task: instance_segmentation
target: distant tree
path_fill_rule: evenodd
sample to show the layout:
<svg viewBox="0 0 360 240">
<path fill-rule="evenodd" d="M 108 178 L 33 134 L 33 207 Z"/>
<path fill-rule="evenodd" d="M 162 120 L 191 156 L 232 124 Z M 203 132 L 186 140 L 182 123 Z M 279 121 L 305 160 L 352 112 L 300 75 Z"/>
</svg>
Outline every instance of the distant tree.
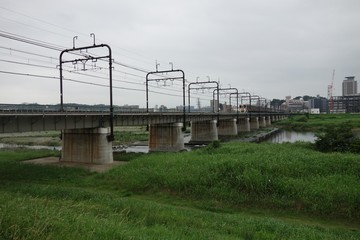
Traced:
<svg viewBox="0 0 360 240">
<path fill-rule="evenodd" d="M 298 100 L 303 99 L 303 101 L 309 101 L 310 99 L 314 99 L 315 97 L 307 95 L 303 95 L 305 96 L 298 96 L 293 99 Z"/>
<path fill-rule="evenodd" d="M 303 98 L 304 101 L 310 101 L 308 100 L 312 99 L 316 98 L 308 95 L 304 95 Z"/>
<path fill-rule="evenodd" d="M 284 100 L 276 99 L 272 99 L 274 100 L 271 100 L 271 104 L 270 104 L 272 108 L 278 109 L 280 105 L 286 101 Z"/>
<path fill-rule="evenodd" d="M 165 105 L 161 105 L 159 108 L 160 113 L 161 112 L 164 112 L 168 110 L 168 109 Z"/>
</svg>

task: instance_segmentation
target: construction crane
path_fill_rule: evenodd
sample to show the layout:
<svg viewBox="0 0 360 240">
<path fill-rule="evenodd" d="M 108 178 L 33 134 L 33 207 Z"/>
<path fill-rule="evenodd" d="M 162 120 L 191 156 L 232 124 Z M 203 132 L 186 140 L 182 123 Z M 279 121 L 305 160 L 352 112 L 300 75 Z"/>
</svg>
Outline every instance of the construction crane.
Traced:
<svg viewBox="0 0 360 240">
<path fill-rule="evenodd" d="M 332 113 L 333 111 L 333 85 L 335 74 L 335 69 L 333 69 L 332 78 L 331 85 L 328 85 L 328 92 L 329 108 L 329 112 Z"/>
</svg>

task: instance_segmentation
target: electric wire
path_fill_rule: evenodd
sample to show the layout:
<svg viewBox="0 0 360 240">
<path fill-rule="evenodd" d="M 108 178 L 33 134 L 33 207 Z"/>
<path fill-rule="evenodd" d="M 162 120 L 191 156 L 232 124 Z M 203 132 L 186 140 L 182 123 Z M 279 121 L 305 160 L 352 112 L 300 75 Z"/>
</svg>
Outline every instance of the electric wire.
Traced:
<svg viewBox="0 0 360 240">
<path fill-rule="evenodd" d="M 12 61 L 4 60 L 0 59 L 1 62 L 6 62 L 10 63 L 23 65 L 30 66 L 38 67 L 57 70 L 58 69 L 54 67 L 50 67 L 36 64 L 24 63 Z M 86 76 L 96 78 L 100 78 L 106 80 L 108 80 L 108 78 L 96 76 L 84 73 L 76 72 L 74 73 L 79 74 Z M 126 82 L 131 84 L 142 85 L 144 85 L 142 83 L 138 83 L 128 82 L 123 80 L 119 80 L 113 79 L 113 81 L 118 82 Z M 178 93 L 180 91 L 172 89 L 167 89 L 161 88 L 166 91 L 170 91 Z M 199 95 L 202 96 L 201 99 L 202 100 L 208 100 L 213 99 L 209 96 L 207 99 L 204 95 Z M 80 83 L 89 84 L 88 82 L 71 80 L 74 82 Z M 153 91 L 155 90 L 150 90 L 149 92 L 157 93 L 159 94 L 163 94 L 164 96 L 163 92 Z M 26 76 L 36 76 L 33 74 L 26 74 Z M 67 72 L 73 72 L 68 70 L 67 70 L 63 70 Z M 105 86 L 110 87 L 106 85 L 101 85 L 101 86 Z M 168 94 L 168 96 L 174 96 L 169 94 Z M 195 95 L 200 96 L 197 94 L 192 94 Z M 193 96 L 192 98 L 197 98 Z M 130 90 L 134 90 L 132 89 L 127 89 Z M 22 74 L 18 74 L 16 75 L 20 75 Z"/>
<path fill-rule="evenodd" d="M 29 44 L 34 45 L 40 47 L 46 48 L 52 50 L 58 51 L 62 51 L 62 48 L 59 46 L 53 45 L 49 45 L 51 44 L 42 41 L 33 39 L 31 38 L 25 37 L 15 34 L 10 33 L 0 30 L 0 37 L 2 37 L 13 40 Z"/>
<path fill-rule="evenodd" d="M 10 52 L 15 51 L 13 52 L 18 52 L 26 54 L 40 57 L 47 58 L 51 60 L 55 60 L 56 59 L 57 61 L 57 58 L 56 58 L 49 56 L 44 55 L 36 53 L 34 53 L 26 51 L 16 49 L 2 46 L 0 46 L 1 49 L 9 50 Z"/>
<path fill-rule="evenodd" d="M 51 67 L 42 65 L 27 63 L 23 63 L 9 60 L 6 60 L 0 59 L 0 62 L 12 63 L 13 64 L 24 65 L 28 66 L 39 67 L 49 69 L 56 69 L 55 67 Z"/>
<path fill-rule="evenodd" d="M 50 76 L 35 74 L 24 73 L 14 72 L 4 71 L 0 70 L 0 73 L 7 74 L 23 76 L 40 78 L 51 79 L 55 79 L 59 80 L 59 77 Z M 66 81 L 84 84 L 89 85 L 104 87 L 109 87 L 109 85 L 94 83 L 87 82 L 79 80 L 76 80 L 68 78 L 63 78 L 64 81 Z M 141 89 L 128 88 L 126 87 L 113 86 L 114 89 L 130 90 L 132 91 L 145 92 L 145 90 Z M 169 96 L 184 97 L 181 95 L 177 95 L 160 92 L 151 90 L 151 91 L 148 92 L 157 93 L 163 95 Z"/>
<path fill-rule="evenodd" d="M 51 60 L 55 59 L 53 57 L 37 54 L 26 51 L 24 51 L 16 49 L 9 48 L 5 47 L 1 47 L 2 49 L 6 49 L 6 50 L 18 52 L 32 55 L 37 56 L 44 57 L 49 59 Z M 137 75 L 122 71 L 114 71 L 117 72 L 124 73 L 124 74 L 132 76 L 136 76 L 140 78 L 144 77 L 142 76 Z M 121 82 L 126 82 L 131 84 L 135 84 L 133 83 L 128 81 L 123 81 Z M 175 85 L 179 86 L 181 85 L 173 84 L 171 85 Z M 134 83 L 136 84 L 143 84 L 141 83 Z M 73 70 L 72 72 L 74 72 Z"/>
<path fill-rule="evenodd" d="M 21 65 L 31 66 L 35 67 L 39 67 L 49 69 L 57 70 L 58 69 L 54 67 L 50 67 L 42 65 L 26 63 L 24 63 L 13 61 L 6 60 L 0 59 L 0 62 L 4 62 Z M 65 71 L 71 73 L 78 74 L 84 76 L 100 79 L 109 80 L 109 78 L 102 77 L 84 73 L 71 71 L 72 70 L 68 70 L 62 69 Z M 140 85 L 143 86 L 143 83 L 138 83 L 122 80 L 120 80 L 113 78 L 113 81 L 116 82 L 122 82 L 136 85 Z M 179 91 L 172 89 L 166 89 L 166 91 L 170 91 L 177 92 Z"/>
<path fill-rule="evenodd" d="M 25 37 L 15 34 L 13 34 L 3 31 L 0 30 L 0 37 L 2 37 L 21 42 L 34 45 L 36 46 L 45 48 L 57 51 L 62 51 L 63 48 L 62 48 L 57 45 L 50 44 L 45 42 Z M 119 62 L 114 60 L 113 63 L 120 66 L 128 68 L 134 70 L 144 73 L 150 72 L 144 69 L 127 64 Z M 164 94 L 161 92 L 151 91 L 155 93 Z M 124 72 L 120 72 L 126 74 L 131 75 L 130 73 Z M 50 59 L 54 59 L 51 56 Z M 137 77 L 142 77 L 138 75 L 137 75 Z M 11 48 L 8 49 L 11 50 Z M 25 51 L 22 52 L 25 53 Z"/>
<path fill-rule="evenodd" d="M 10 33 L 0 30 L 0 37 L 2 37 L 13 40 L 33 45 L 61 52 L 66 47 L 62 47 L 58 45 L 50 45 L 52 44 L 46 42 L 25 37 L 15 34 Z M 121 66 L 134 70 L 144 73 L 147 73 L 151 71 L 148 71 L 148 70 L 133 66 L 132 65 L 123 63 L 113 60 L 112 62 L 113 64 Z M 106 60 L 101 59 L 105 62 Z M 71 54 L 75 54 L 73 53 L 71 52 Z"/>
<path fill-rule="evenodd" d="M 4 71 L 0 70 L 0 73 L 14 75 L 23 76 L 40 78 L 49 79 L 53 79 L 60 80 L 60 78 L 58 77 L 35 74 L 23 73 L 18 72 L 14 72 Z M 83 84 L 96 86 L 105 87 L 109 88 L 110 86 L 108 85 L 96 83 L 87 82 L 79 80 L 76 80 L 68 78 L 63 78 L 64 81 L 73 82 Z M 145 90 L 143 89 L 128 88 L 126 87 L 113 86 L 114 89 L 128 90 L 132 91 L 145 92 Z M 183 97 L 182 95 L 165 93 L 152 90 L 149 90 L 149 92 L 167 96 L 172 96 L 184 98 Z"/>
<path fill-rule="evenodd" d="M 22 16 L 23 16 L 32 20 L 34 20 L 43 24 L 49 25 L 49 26 L 58 28 L 59 29 L 64 30 L 73 34 L 77 34 L 79 32 L 74 30 L 57 25 L 39 18 L 36 18 L 20 12 L 4 7 L 0 7 L 0 9 Z M 122 48 L 113 43 L 110 45 L 114 46 L 118 49 L 140 56 L 145 59 L 145 56 L 136 52 L 132 51 L 130 51 L 127 49 Z M 39 29 L 53 34 L 62 35 L 60 36 L 66 37 L 65 35 L 61 34 L 51 31 L 40 28 L 37 29 Z M 20 24 L 24 24 L 15 20 L 6 18 L 7 19 L 16 22 Z M 193 74 L 194 76 L 198 76 L 197 75 L 191 72 L 187 71 L 187 74 Z M 147 58 L 146 61 L 141 61 L 148 63 L 146 64 L 150 64 L 150 62 Z M 38 28 L 27 24 L 24 25 L 26 25 L 32 28 Z M 81 32 L 81 35 L 85 36 L 89 36 L 87 35 Z M 130 67 L 125 64 L 121 64 L 125 67 Z M 143 69 L 136 69 L 141 71 Z M 186 82 L 190 82 L 187 80 L 186 78 Z M 138 60 L 138 59 L 133 58 L 133 59 Z M 137 67 L 131 66 L 132 67 L 136 68 Z"/>
<path fill-rule="evenodd" d="M 73 34 L 78 34 L 78 31 L 77 31 L 67 28 L 51 23 L 44 20 L 27 15 L 26 14 L 3 7 L 0 7 L 0 9 L 6 10 L 6 11 L 14 13 L 18 15 L 23 16 L 30 19 L 34 20 L 41 23 L 46 24 L 52 27 L 55 27 L 59 29 L 64 30 Z M 150 64 L 150 60 L 149 60 L 142 54 L 126 49 L 120 47 L 115 44 L 110 44 L 123 51 L 137 55 L 145 59 L 140 61 Z M 84 36 L 88 36 L 88 34 L 80 33 L 80 35 Z M 46 30 L 42 29 L 44 30 L 42 31 L 48 31 Z M 131 58 L 137 60 L 139 59 Z"/>
</svg>

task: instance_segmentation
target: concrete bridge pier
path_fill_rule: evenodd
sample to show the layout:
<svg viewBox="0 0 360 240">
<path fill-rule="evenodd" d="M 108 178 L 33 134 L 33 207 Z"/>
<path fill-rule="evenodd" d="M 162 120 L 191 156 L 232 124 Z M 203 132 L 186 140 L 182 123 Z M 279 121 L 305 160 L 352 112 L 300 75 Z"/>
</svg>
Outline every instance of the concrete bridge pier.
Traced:
<svg viewBox="0 0 360 240">
<path fill-rule="evenodd" d="M 250 125 L 249 118 L 247 117 L 245 118 L 239 118 L 238 121 L 237 125 L 238 133 L 243 132 L 250 132 Z"/>
<path fill-rule="evenodd" d="M 184 138 L 182 130 L 183 123 L 165 123 L 163 124 L 150 124 L 149 131 L 149 152 L 165 152 L 169 151 L 173 152 L 180 151 L 184 149 Z"/>
<path fill-rule="evenodd" d="M 250 128 L 251 130 L 255 130 L 259 129 L 259 121 L 258 117 L 251 117 L 250 120 Z"/>
<path fill-rule="evenodd" d="M 266 119 L 266 124 L 267 126 L 271 126 L 272 122 L 272 117 L 271 116 L 267 116 Z"/>
<path fill-rule="evenodd" d="M 267 117 L 263 116 L 262 117 L 261 116 L 259 120 L 260 122 L 259 123 L 261 128 L 265 128 L 267 126 L 266 123 L 266 118 Z"/>
<path fill-rule="evenodd" d="M 203 144 L 210 143 L 214 141 L 218 140 L 218 136 L 217 121 L 215 120 L 211 120 L 209 121 L 203 121 L 191 122 L 191 138 L 189 143 L 192 144 Z"/>
<path fill-rule="evenodd" d="M 82 163 L 95 164 L 109 164 L 113 163 L 113 159 L 112 142 L 108 142 L 107 137 L 110 133 L 110 128 L 84 128 L 82 129 L 73 129 L 63 130 L 62 135 L 62 144 L 61 161 L 68 162 Z"/>
<path fill-rule="evenodd" d="M 233 136 L 237 136 L 238 133 L 236 119 L 222 119 L 224 120 L 219 120 L 218 129 L 218 135 L 224 137 Z"/>
</svg>

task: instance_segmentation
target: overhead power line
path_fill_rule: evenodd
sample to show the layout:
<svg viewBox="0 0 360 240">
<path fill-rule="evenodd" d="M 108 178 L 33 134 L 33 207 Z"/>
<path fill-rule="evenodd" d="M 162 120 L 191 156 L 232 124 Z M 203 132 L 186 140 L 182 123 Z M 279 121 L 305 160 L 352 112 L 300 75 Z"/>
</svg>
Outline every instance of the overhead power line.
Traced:
<svg viewBox="0 0 360 240">
<path fill-rule="evenodd" d="M 83 36 L 88 36 L 88 34 L 82 33 L 80 33 L 76 30 L 71 29 L 46 21 L 42 19 L 36 18 L 20 12 L 0 6 L 0 9 L 25 17 L 35 21 L 52 27 L 51 29 L 54 29 L 54 27 L 63 31 L 66 31 L 72 34 L 78 35 L 79 34 Z M 147 64 L 151 64 L 153 61 L 148 59 L 150 58 L 149 57 L 137 52 L 122 48 L 122 47 L 117 46 L 112 43 L 111 45 L 114 45 L 117 49 L 138 56 L 135 58 L 124 55 L 125 57 L 137 60 L 143 62 Z M 68 37 L 67 36 L 51 31 L 43 29 L 38 28 L 33 26 L 28 27 L 35 28 L 54 34 L 60 35 L 64 37 Z M 17 22 L 18 21 L 8 19 L 11 21 Z M 24 24 L 24 23 L 19 22 L 21 23 L 18 24 Z M 29 24 L 25 24 L 26 25 L 28 25 Z"/>
<path fill-rule="evenodd" d="M 15 72 L 4 71 L 0 70 L 0 73 L 7 74 L 23 76 L 41 78 L 51 79 L 55 79 L 59 80 L 59 77 L 50 76 L 34 74 L 25 73 Z M 78 83 L 103 87 L 109 87 L 109 85 L 94 83 L 87 82 L 79 80 L 70 79 L 68 78 L 64 78 L 64 81 L 66 81 Z M 131 91 L 145 92 L 145 90 L 141 89 L 130 88 L 124 87 L 113 86 L 114 89 L 130 90 Z M 162 92 L 154 91 L 150 91 L 150 92 L 168 96 L 171 96 L 182 97 L 181 95 L 171 94 L 166 93 Z"/>
<path fill-rule="evenodd" d="M 24 63 L 13 61 L 0 59 L 0 62 L 4 62 L 9 63 L 16 64 L 29 66 L 38 67 L 49 69 L 56 69 L 55 67 L 51 67 L 42 65 L 27 63 Z"/>
<path fill-rule="evenodd" d="M 41 41 L 30 38 L 25 37 L 15 34 L 10 33 L 0 30 L 0 37 L 2 37 L 13 40 L 29 44 L 45 48 L 52 50 L 58 51 L 62 51 L 63 48 L 59 46 L 54 45 Z"/>
<path fill-rule="evenodd" d="M 56 67 L 52 67 L 36 64 L 26 63 L 14 61 L 0 59 L 0 62 L 4 62 L 14 64 L 29 66 L 42 68 L 49 69 L 57 70 L 57 68 Z M 79 71 L 73 71 L 64 69 L 66 72 L 83 76 L 94 78 L 98 79 L 109 80 L 107 77 L 103 77 L 89 74 Z M 143 83 L 134 82 L 123 80 L 119 80 L 115 78 L 113 78 L 113 81 L 116 82 L 121 82 L 129 84 L 138 85 L 143 86 Z M 178 92 L 178 90 L 172 89 L 166 89 L 166 91 Z M 154 86 L 152 87 L 161 88 L 161 86 L 160 86 Z"/>
<path fill-rule="evenodd" d="M 65 47 L 42 41 L 30 38 L 0 30 L 0 37 L 9 39 L 44 48 L 56 51 L 64 51 Z M 147 73 L 151 71 L 138 67 L 128 64 L 113 60 L 113 64 L 129 69 L 143 73 Z M 48 58 L 52 60 L 55 58 L 53 57 L 21 50 L 4 47 L 0 47 L 3 49 L 6 49 L 10 51 L 16 51 L 20 53 L 29 54 L 40 57 Z M 168 94 L 163 92 L 164 91 L 168 91 L 179 92 L 178 90 L 170 89 L 163 88 L 159 85 L 160 86 L 155 86 L 157 85 L 151 87 L 162 88 L 161 92 L 152 90 L 148 92 L 164 95 L 171 96 L 183 97 L 177 94 Z M 12 74 L 25 76 L 58 79 L 57 77 L 39 75 L 35 74 L 16 73 L 14 72 L 0 71 L 2 73 Z M 105 87 L 109 87 L 107 85 L 95 83 L 91 83 L 83 81 L 71 79 L 67 79 L 65 80 L 80 83 Z M 123 71 L 115 70 L 113 71 L 117 72 L 122 73 L 127 75 L 141 78 L 142 76 Z M 146 91 L 141 89 L 123 87 L 114 87 L 114 88 L 127 90 L 138 91 Z M 132 84 L 141 85 L 144 83 L 136 83 L 128 81 L 114 80 Z M 87 76 L 103 79 L 100 77 L 88 74 L 78 73 Z M 27 65 L 31 66 L 42 67 L 46 67 L 40 65 L 27 63 Z M 160 78 L 165 76 L 159 74 Z M 8 63 L 14 63 L 14 61 L 12 62 L 8 61 Z M 51 68 L 50 66 L 45 68 Z M 174 86 L 178 86 L 175 83 Z M 83 55 L 79 53 L 78 55 Z M 166 77 L 169 77 L 168 74 Z"/>
<path fill-rule="evenodd" d="M 58 51 L 62 51 L 67 48 L 65 47 L 57 45 L 56 45 L 42 41 L 29 38 L 15 34 L 14 34 L 0 30 L 0 37 L 2 37 L 13 40 L 33 45 L 40 47 L 46 48 L 52 50 Z M 134 70 L 144 73 L 147 73 L 152 71 L 148 70 L 128 64 L 120 62 L 113 60 L 113 64 L 125 67 Z M 81 54 L 77 54 L 75 55 L 79 55 Z"/>
<path fill-rule="evenodd" d="M 36 53 L 34 53 L 26 51 L 16 49 L 2 46 L 0 46 L 1 49 L 9 50 L 10 52 L 14 51 L 12 52 L 17 52 L 26 54 L 40 57 L 47 58 L 51 60 L 53 60 L 58 59 L 50 56 L 48 56 Z"/>
</svg>

